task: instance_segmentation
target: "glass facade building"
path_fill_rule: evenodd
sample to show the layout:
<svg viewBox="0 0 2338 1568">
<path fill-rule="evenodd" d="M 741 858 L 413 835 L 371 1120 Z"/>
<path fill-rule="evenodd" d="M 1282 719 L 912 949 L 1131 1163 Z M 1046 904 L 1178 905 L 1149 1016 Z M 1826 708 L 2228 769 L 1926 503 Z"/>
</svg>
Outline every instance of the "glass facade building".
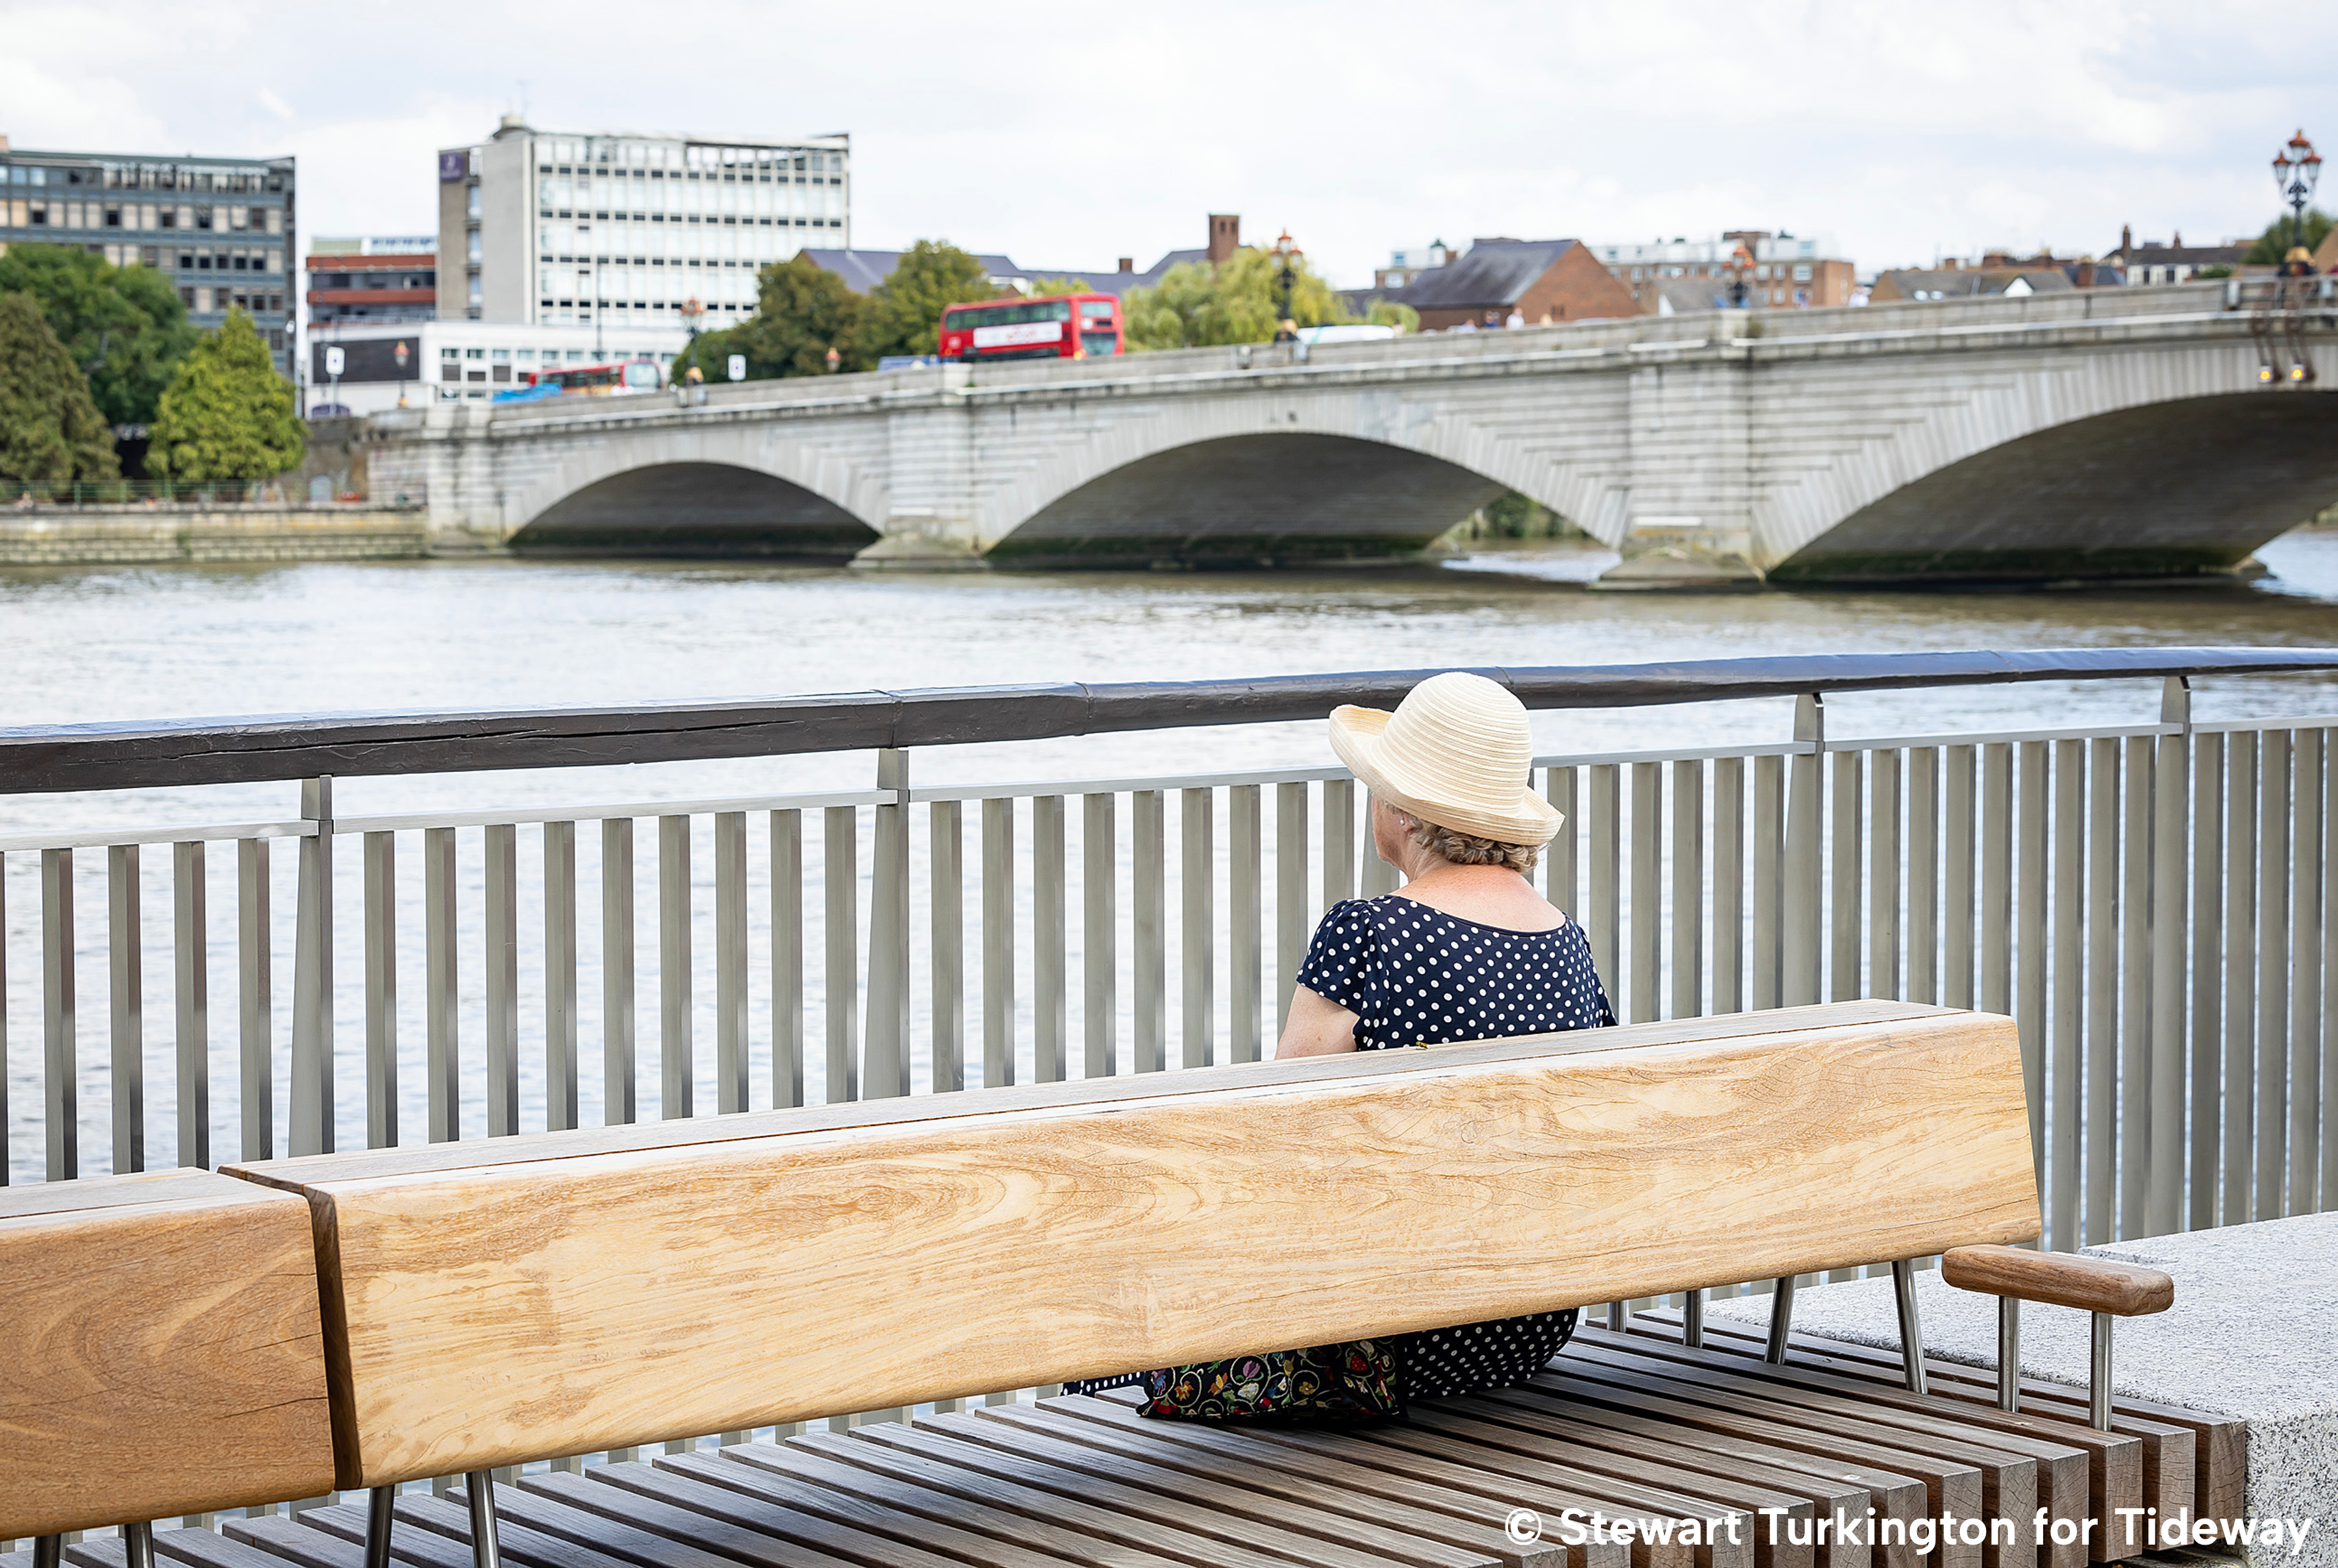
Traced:
<svg viewBox="0 0 2338 1568">
<path fill-rule="evenodd" d="M 294 373 L 298 289 L 290 260 L 296 252 L 295 160 L 151 156 L 11 149 L 0 141 L 0 250 L 29 243 L 68 245 L 102 256 L 112 264 L 157 267 L 168 274 L 196 326 L 215 328 L 232 307 L 248 311 L 284 375 Z"/>
<path fill-rule="evenodd" d="M 771 143 L 632 134 L 590 135 L 542 132 L 507 116 L 493 139 L 480 145 L 441 152 L 437 300 L 440 319 L 685 328 L 693 300 L 707 329 L 732 325 L 753 312 L 758 268 L 804 250 L 850 247 L 850 136 L 835 135 Z"/>
</svg>

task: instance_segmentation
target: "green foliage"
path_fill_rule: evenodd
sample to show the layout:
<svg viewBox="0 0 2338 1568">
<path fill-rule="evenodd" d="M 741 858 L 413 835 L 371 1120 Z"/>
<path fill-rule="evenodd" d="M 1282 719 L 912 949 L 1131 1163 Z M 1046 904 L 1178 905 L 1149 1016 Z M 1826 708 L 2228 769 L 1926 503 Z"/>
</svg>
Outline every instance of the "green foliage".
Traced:
<svg viewBox="0 0 2338 1568">
<path fill-rule="evenodd" d="M 1029 279 L 1029 294 L 1035 297 L 1095 293 L 1099 291 L 1086 279 L 1067 276 Z"/>
<path fill-rule="evenodd" d="M 293 387 L 277 372 L 249 314 L 235 309 L 216 333 L 207 334 L 180 364 L 162 397 L 152 428 L 147 467 L 159 476 L 184 482 L 247 481 L 270 478 L 300 466 L 309 431 L 295 411 Z"/>
<path fill-rule="evenodd" d="M 1280 265 L 1271 252 L 1245 247 L 1214 268 L 1198 261 L 1174 265 L 1154 287 L 1132 289 L 1123 299 L 1129 348 L 1137 350 L 1272 341 L 1278 325 Z M 1352 322 L 1357 319 L 1330 286 L 1301 259 L 1296 267 L 1290 316 L 1301 327 Z M 1388 307 L 1390 312 L 1402 312 L 1417 327 L 1418 316 L 1404 307 Z"/>
<path fill-rule="evenodd" d="M 178 362 L 196 343 L 200 333 L 186 321 L 184 308 L 167 279 L 156 270 L 137 266 L 116 267 L 78 247 L 33 244 L 11 246 L 0 259 L 0 293 L 25 291 L 34 297 L 64 350 L 88 380 L 91 397 L 109 424 L 149 424 L 154 418 L 160 396 Z"/>
<path fill-rule="evenodd" d="M 938 324 L 945 308 L 953 304 L 985 300 L 998 297 L 976 257 L 945 242 L 920 240 L 902 255 L 894 270 L 869 294 L 857 340 L 861 359 L 870 367 L 884 356 L 933 354 L 938 348 Z"/>
<path fill-rule="evenodd" d="M 766 265 L 759 275 L 758 312 L 735 328 L 700 335 L 692 349 L 675 359 L 671 373 L 678 380 L 694 361 L 710 383 L 727 381 L 729 355 L 744 355 L 748 379 L 823 374 L 829 369 L 825 358 L 831 345 L 840 350 L 840 370 L 871 368 L 874 360 L 861 354 L 857 343 L 868 302 L 836 276 L 801 254 L 790 260 Z"/>
<path fill-rule="evenodd" d="M 1410 306 L 1382 299 L 1373 299 L 1363 318 L 1370 325 L 1395 327 L 1400 334 L 1415 333 L 1420 328 L 1419 312 Z"/>
<path fill-rule="evenodd" d="M 2291 214 L 2284 212 L 2271 223 L 2253 244 L 2244 259 L 2244 264 L 2261 265 L 2278 264 L 2284 259 L 2293 243 Z M 2333 219 L 2317 207 L 2309 207 L 2304 215 L 2304 246 L 2309 253 L 2316 250 L 2333 225 Z"/>
<path fill-rule="evenodd" d="M 0 292 L 0 478 L 54 484 L 118 475 L 109 426 L 92 399 L 86 381 L 29 292 Z"/>
</svg>

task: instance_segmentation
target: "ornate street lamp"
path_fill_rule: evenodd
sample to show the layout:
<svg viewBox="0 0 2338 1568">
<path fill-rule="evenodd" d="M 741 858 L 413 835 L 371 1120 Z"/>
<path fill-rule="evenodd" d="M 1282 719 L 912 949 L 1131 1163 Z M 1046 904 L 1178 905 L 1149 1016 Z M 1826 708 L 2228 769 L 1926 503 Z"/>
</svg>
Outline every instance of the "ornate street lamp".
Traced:
<svg viewBox="0 0 2338 1568">
<path fill-rule="evenodd" d="M 1727 265 L 1730 272 L 1730 297 L 1732 309 L 1747 309 L 1748 284 L 1747 279 L 1754 264 L 1752 257 L 1746 247 L 1741 243 L 1734 252 Z"/>
<path fill-rule="evenodd" d="M 2284 201 L 2293 210 L 2292 250 L 2303 249 L 2303 214 L 2313 194 L 2318 180 L 2322 160 L 2301 129 L 2274 159 L 2274 172 Z"/>
<path fill-rule="evenodd" d="M 1297 335 L 1292 310 L 1292 300 L 1297 279 L 1296 263 L 1303 253 L 1295 244 L 1288 231 L 1283 230 L 1270 252 L 1279 264 L 1276 278 L 1278 289 L 1277 328 L 1272 341 L 1279 343 L 1295 341 Z"/>
</svg>

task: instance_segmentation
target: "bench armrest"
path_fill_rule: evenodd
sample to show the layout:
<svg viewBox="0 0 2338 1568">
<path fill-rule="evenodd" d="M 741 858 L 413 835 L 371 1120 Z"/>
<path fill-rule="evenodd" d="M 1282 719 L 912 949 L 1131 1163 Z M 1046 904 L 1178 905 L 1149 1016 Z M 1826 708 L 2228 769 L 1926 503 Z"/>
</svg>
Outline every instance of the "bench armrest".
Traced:
<svg viewBox="0 0 2338 1568">
<path fill-rule="evenodd" d="M 1952 1249 L 1941 1255 L 1941 1276 L 1950 1285 L 1973 1291 L 2124 1317 L 2156 1314 L 2173 1304 L 2174 1280 L 2166 1273 L 2138 1266 L 2064 1253 L 2043 1252 L 2005 1246 L 1983 1245 Z"/>
</svg>

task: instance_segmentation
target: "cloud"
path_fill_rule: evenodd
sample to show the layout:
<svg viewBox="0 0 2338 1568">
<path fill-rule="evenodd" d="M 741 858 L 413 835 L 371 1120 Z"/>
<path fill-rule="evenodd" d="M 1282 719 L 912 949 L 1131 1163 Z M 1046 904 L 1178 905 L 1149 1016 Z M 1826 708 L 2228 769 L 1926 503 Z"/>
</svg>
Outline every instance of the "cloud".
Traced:
<svg viewBox="0 0 2338 1568">
<path fill-rule="evenodd" d="M 257 91 L 256 97 L 260 105 L 280 119 L 289 121 L 296 119 L 295 111 L 270 88 L 263 86 Z"/>
</svg>

